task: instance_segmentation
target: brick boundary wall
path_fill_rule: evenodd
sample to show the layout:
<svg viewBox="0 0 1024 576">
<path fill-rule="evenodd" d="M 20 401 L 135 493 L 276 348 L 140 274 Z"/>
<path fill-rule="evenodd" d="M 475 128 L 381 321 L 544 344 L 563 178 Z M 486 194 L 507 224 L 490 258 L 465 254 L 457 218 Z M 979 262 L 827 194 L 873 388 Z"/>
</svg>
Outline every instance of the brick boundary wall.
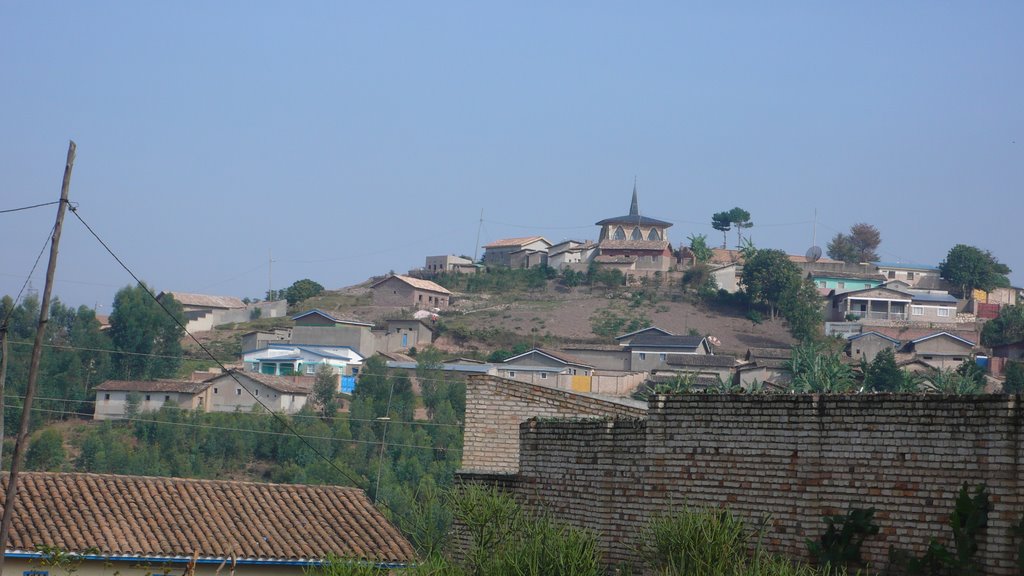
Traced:
<svg viewBox="0 0 1024 576">
<path fill-rule="evenodd" d="M 961 483 L 987 484 L 992 508 L 979 551 L 986 575 L 1016 575 L 1014 542 L 1008 530 L 1024 513 L 1024 443 L 1020 396 L 860 395 L 714 395 L 655 396 L 647 419 L 533 420 L 521 424 L 519 471 L 503 477 L 502 484 L 530 506 L 545 509 L 564 521 L 599 532 L 606 563 L 639 563 L 634 551 L 636 531 L 652 516 L 686 503 L 696 506 L 725 506 L 754 526 L 767 517 L 771 525 L 764 543 L 768 550 L 807 559 L 806 539 L 817 539 L 825 530 L 822 515 L 843 514 L 851 507 L 874 507 L 881 533 L 866 540 L 863 554 L 876 570 L 886 567 L 889 545 L 922 553 L 931 537 L 951 546 L 948 519 Z M 466 472 L 462 481 L 489 481 Z"/>
<path fill-rule="evenodd" d="M 625 399 L 607 399 L 546 386 L 521 382 L 488 375 L 472 376 L 467 379 L 466 408 L 462 467 L 468 472 L 514 473 L 519 469 L 520 424 L 530 418 L 626 417 L 645 418 L 648 410 L 639 402 Z"/>
</svg>

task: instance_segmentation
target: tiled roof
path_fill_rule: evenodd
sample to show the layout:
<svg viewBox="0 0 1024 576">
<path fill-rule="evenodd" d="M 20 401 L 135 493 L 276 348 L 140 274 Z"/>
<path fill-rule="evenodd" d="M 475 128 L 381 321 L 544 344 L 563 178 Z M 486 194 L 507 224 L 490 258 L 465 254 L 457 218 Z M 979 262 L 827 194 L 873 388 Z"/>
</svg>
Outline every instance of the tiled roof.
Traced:
<svg viewBox="0 0 1024 576">
<path fill-rule="evenodd" d="M 105 556 L 174 557 L 227 558 L 273 562 L 319 560 L 331 555 L 395 562 L 413 561 L 415 552 L 407 540 L 375 509 L 363 491 L 352 487 L 267 484 L 244 482 L 70 473 L 25 472 L 19 478 L 18 492 L 7 550 L 35 552 L 41 544 L 72 553 L 98 553 Z M 8 476 L 4 474 L 1 487 L 6 494 Z"/>
<path fill-rule="evenodd" d="M 705 339 L 703 336 L 692 336 L 686 335 L 682 336 L 651 333 L 641 333 L 632 339 L 629 344 L 630 348 L 645 347 L 695 348 L 699 348 Z"/>
<path fill-rule="evenodd" d="M 228 373 L 219 375 L 206 381 L 209 383 L 219 379 L 226 379 L 234 381 L 232 374 L 241 379 L 247 378 L 262 384 L 279 392 L 293 394 L 310 394 L 312 391 L 312 384 L 297 379 L 293 376 L 284 376 L 268 375 L 256 372 L 252 372 L 237 370 L 230 370 Z"/>
<path fill-rule="evenodd" d="M 666 357 L 666 364 L 674 366 L 701 367 L 733 367 L 736 363 L 736 357 L 725 355 L 688 354 L 683 355 L 677 354 L 673 354 Z"/>
<path fill-rule="evenodd" d="M 669 242 L 660 240 L 604 240 L 599 245 L 600 249 L 605 250 L 664 250 L 669 246 Z"/>
<path fill-rule="evenodd" d="M 451 292 L 438 284 L 431 281 L 395 274 L 381 280 L 371 285 L 371 288 L 384 283 L 393 278 L 397 279 L 417 289 L 426 290 L 446 294 L 451 294 Z"/>
<path fill-rule="evenodd" d="M 486 248 L 520 247 L 539 241 L 543 241 L 551 245 L 543 236 L 533 236 L 531 237 L 523 237 L 500 239 L 482 247 Z"/>
<path fill-rule="evenodd" d="M 160 379 L 149 381 L 138 381 L 108 380 L 97 386 L 96 391 L 118 391 L 141 392 L 174 392 L 192 394 L 200 392 L 210 385 L 204 382 L 180 380 Z"/>
<path fill-rule="evenodd" d="M 772 359 L 788 359 L 792 357 L 792 348 L 748 348 L 747 359 L 749 360 Z"/>
<path fill-rule="evenodd" d="M 175 300 L 183 305 L 190 306 L 207 308 L 224 308 L 228 309 L 241 308 L 245 308 L 245 303 L 237 297 L 208 295 L 182 292 L 166 292 L 162 294 L 170 294 Z"/>
</svg>

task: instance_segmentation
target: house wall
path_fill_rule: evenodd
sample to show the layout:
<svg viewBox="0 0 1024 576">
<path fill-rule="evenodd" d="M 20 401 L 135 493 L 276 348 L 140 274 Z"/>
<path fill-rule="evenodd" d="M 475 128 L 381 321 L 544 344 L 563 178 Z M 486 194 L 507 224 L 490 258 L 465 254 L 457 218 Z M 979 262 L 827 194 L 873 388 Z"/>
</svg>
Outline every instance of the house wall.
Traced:
<svg viewBox="0 0 1024 576">
<path fill-rule="evenodd" d="M 873 361 L 879 352 L 887 348 L 895 350 L 895 345 L 890 341 L 875 335 L 868 335 L 849 341 L 850 351 L 850 356 L 855 359 L 859 359 L 863 358 L 869 362 Z"/>
<path fill-rule="evenodd" d="M 957 312 L 956 305 L 942 306 L 931 304 L 922 304 L 912 303 L 908 308 L 909 320 L 912 322 L 923 322 L 941 324 L 957 324 Z M 940 310 L 945 310 L 946 316 L 940 316 Z"/>
<path fill-rule="evenodd" d="M 640 349 L 634 348 L 630 350 L 630 364 L 629 369 L 632 371 L 645 371 L 671 369 L 672 367 L 667 363 L 667 359 L 673 355 L 692 355 L 703 354 L 707 351 L 700 345 L 694 352 L 683 352 L 678 349 L 658 349 L 654 348 Z"/>
<path fill-rule="evenodd" d="M 640 418 L 645 414 L 645 409 L 543 386 L 528 384 L 491 376 L 473 376 L 467 379 L 466 414 L 462 468 L 479 472 L 493 472 L 514 473 L 519 467 L 519 424 L 532 416 L 552 417 L 613 416 Z"/>
<path fill-rule="evenodd" d="M 448 255 L 444 256 L 428 256 L 425 260 L 425 270 L 434 273 L 449 271 L 460 271 L 463 266 L 473 264 L 469 259 Z"/>
<path fill-rule="evenodd" d="M 286 342 L 290 341 L 291 335 L 291 329 L 285 330 L 276 330 L 272 332 L 255 332 L 243 335 L 241 341 L 241 351 L 247 351 L 264 348 L 271 343 Z"/>
<path fill-rule="evenodd" d="M 648 379 L 649 374 L 645 372 L 627 372 L 613 373 L 595 372 L 591 378 L 591 393 L 610 396 L 629 397 L 640 385 Z"/>
<path fill-rule="evenodd" d="M 307 394 L 282 393 L 243 376 L 240 377 L 241 383 L 254 393 L 250 395 L 241 385 L 229 376 L 211 381 L 209 407 L 209 411 L 220 412 L 251 411 L 254 406 L 260 406 L 252 395 L 254 394 L 269 408 L 276 412 L 291 414 L 298 412 L 306 404 Z"/>
<path fill-rule="evenodd" d="M 907 283 L 912 287 L 917 286 L 924 278 L 928 277 L 935 278 L 939 276 L 939 272 L 935 270 L 908 270 L 882 266 L 878 268 L 878 272 L 886 277 L 887 280 L 899 280 Z"/>
<path fill-rule="evenodd" d="M 564 348 L 565 352 L 585 363 L 594 366 L 595 370 L 610 371 L 629 371 L 629 353 L 625 349 L 617 350 L 600 350 L 581 348 Z"/>
<path fill-rule="evenodd" d="M 736 293 L 739 289 L 737 268 L 734 264 L 711 271 L 711 274 L 714 278 L 719 289 L 722 289 L 729 293 Z"/>
<path fill-rule="evenodd" d="M 753 368 L 747 368 L 737 369 L 737 377 L 741 386 L 745 389 L 749 390 L 755 383 L 762 384 L 766 381 L 777 383 L 782 383 L 789 382 L 792 378 L 790 371 L 782 368 L 757 367 Z"/>
<path fill-rule="evenodd" d="M 418 289 L 396 278 L 392 277 L 373 288 L 373 300 L 375 305 L 423 308 L 436 308 L 445 309 L 449 304 L 449 295 Z"/>
<path fill-rule="evenodd" d="M 139 412 L 150 412 L 157 411 L 166 404 L 186 409 L 196 409 L 199 405 L 199 399 L 196 395 L 176 392 L 138 392 L 141 399 L 139 406 Z M 128 391 L 97 391 L 97 396 L 94 408 L 93 420 L 120 419 L 124 417 L 127 404 Z"/>
<path fill-rule="evenodd" d="M 1024 443 L 1020 397 L 1009 396 L 867 395 L 719 395 L 699 394 L 654 398 L 646 421 L 628 420 L 559 421 L 531 420 L 520 425 L 517 474 L 503 476 L 505 486 L 530 507 L 542 507 L 557 519 L 597 532 L 606 563 L 639 563 L 635 548 L 637 530 L 652 516 L 687 506 L 726 507 L 754 527 L 767 517 L 771 524 L 761 542 L 766 550 L 807 559 L 806 540 L 818 538 L 826 529 L 821 517 L 845 513 L 850 507 L 875 508 L 880 533 L 864 541 L 863 556 L 876 567 L 885 567 L 890 545 L 921 554 L 933 537 L 947 543 L 951 537 L 948 521 L 960 485 L 986 483 L 992 506 L 980 543 L 981 573 L 992 576 L 1015 575 L 1015 543 L 1009 529 L 1024 514 Z M 513 471 L 507 443 L 481 451 L 494 436 L 476 422 L 467 421 L 465 467 L 472 470 L 477 461 L 499 470 Z M 473 473 L 460 475 L 462 481 L 474 481 Z M 520 418 L 533 405 L 518 407 Z"/>
<path fill-rule="evenodd" d="M 420 348 L 428 346 L 432 343 L 433 337 L 431 330 L 418 321 L 399 322 L 389 321 L 386 329 L 373 331 L 376 351 L 399 352 L 414 347 Z"/>
<path fill-rule="evenodd" d="M 133 558 L 125 561 L 92 560 L 83 562 L 75 567 L 73 573 L 77 576 L 151 576 L 155 574 L 171 574 L 184 573 L 188 559 L 174 562 L 148 562 Z M 21 576 L 32 571 L 43 571 L 55 576 L 70 573 L 70 571 L 60 568 L 42 566 L 39 560 L 13 557 L 9 554 L 5 559 L 2 576 Z M 240 564 L 232 571 L 235 576 L 263 576 L 284 575 L 304 576 L 306 570 L 301 566 L 278 565 L 274 566 L 256 566 Z M 197 564 L 194 576 L 214 576 L 228 573 L 229 567 L 221 568 L 219 562 Z"/>
<path fill-rule="evenodd" d="M 954 369 L 971 357 L 972 347 L 945 337 L 938 337 L 914 344 L 914 351 L 917 358 L 931 366 L 942 369 Z"/>
<path fill-rule="evenodd" d="M 321 326 L 310 325 L 296 326 L 292 329 L 291 343 L 298 345 L 314 345 L 350 347 L 364 357 L 372 356 L 376 351 L 376 340 L 369 326 L 361 326 L 346 324 L 332 324 Z"/>
</svg>

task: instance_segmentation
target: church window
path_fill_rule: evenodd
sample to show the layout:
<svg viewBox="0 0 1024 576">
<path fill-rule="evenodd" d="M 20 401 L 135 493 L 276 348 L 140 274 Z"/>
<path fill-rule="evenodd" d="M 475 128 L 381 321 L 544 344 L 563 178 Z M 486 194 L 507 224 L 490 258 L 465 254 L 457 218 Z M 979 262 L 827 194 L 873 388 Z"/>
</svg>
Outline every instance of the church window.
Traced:
<svg viewBox="0 0 1024 576">
<path fill-rule="evenodd" d="M 661 237 L 657 229 L 653 228 L 652 228 L 648 234 L 648 235 L 647 239 L 653 241 L 657 241 L 661 240 Z"/>
<path fill-rule="evenodd" d="M 625 240 L 626 238 L 624 230 L 620 225 L 615 230 L 613 237 L 614 240 Z"/>
<path fill-rule="evenodd" d="M 643 240 L 643 235 L 641 231 L 638 227 L 634 227 L 632 231 L 631 236 L 631 240 Z"/>
</svg>

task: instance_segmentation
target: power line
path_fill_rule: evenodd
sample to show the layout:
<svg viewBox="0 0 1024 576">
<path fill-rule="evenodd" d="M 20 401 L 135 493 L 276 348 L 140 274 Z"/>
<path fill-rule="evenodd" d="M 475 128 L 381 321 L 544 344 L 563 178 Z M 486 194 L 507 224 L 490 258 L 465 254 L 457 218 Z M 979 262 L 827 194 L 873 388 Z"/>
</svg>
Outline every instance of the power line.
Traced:
<svg viewBox="0 0 1024 576">
<path fill-rule="evenodd" d="M 18 293 L 10 310 L 8 310 L 0 326 L 6 329 L 8 322 L 19 302 L 23 293 L 30 281 L 40 261 L 42 256 L 51 240 L 54 228 L 52 226 L 47 236 L 24 283 Z M 52 202 L 48 204 L 55 204 L 58 202 Z"/>
<path fill-rule="evenodd" d="M 175 422 L 136 417 L 124 417 L 110 420 L 117 422 L 134 422 L 187 427 L 221 431 L 240 432 L 276 436 L 286 436 L 291 437 L 296 435 L 290 432 L 278 432 L 254 429 L 240 428 L 183 422 Z M 376 441 L 318 436 L 305 436 L 301 438 L 326 441 L 375 445 L 381 443 Z M 438 447 L 408 444 L 389 443 L 387 445 L 407 448 L 448 451 L 451 447 Z M 78 415 L 75 411 L 57 410 L 34 407 L 31 411 L 64 415 Z"/>
<path fill-rule="evenodd" d="M 54 201 L 38 204 L 16 208 L 8 209 L 4 209 L 0 210 L 0 214 L 11 213 L 32 209 L 42 207 L 54 205 L 60 203 L 59 199 L 58 201 Z"/>
<path fill-rule="evenodd" d="M 233 372 L 229 371 L 192 333 L 188 331 L 178 318 L 173 315 L 156 297 L 152 292 L 92 228 L 79 214 L 77 207 L 72 207 L 71 212 L 114 259 L 136 282 L 185 333 L 243 389 L 265 410 L 270 413 L 292 434 L 317 456 L 326 462 L 338 473 L 350 481 L 355 487 L 362 484 L 328 458 L 308 441 L 286 420 L 274 412 L 257 396 L 237 379 Z M 387 508 L 393 512 L 395 511 L 385 504 Z"/>
<path fill-rule="evenodd" d="M 429 426 L 463 428 L 464 426 L 460 424 L 453 424 L 439 423 L 417 420 L 391 420 L 390 424 L 401 424 Z M 85 399 L 77 400 L 65 398 L 40 397 L 35 398 L 41 401 L 63 402 L 68 403 L 90 404 L 93 405 L 98 404 L 101 400 L 89 400 Z M 377 422 L 379 420 L 373 419 L 342 417 L 327 417 L 327 419 L 332 421 L 337 419 L 346 420 L 352 422 L 364 422 L 368 423 Z M 321 417 L 314 415 L 293 414 L 289 416 L 293 419 L 322 419 Z M 164 406 L 163 408 L 185 412 L 190 410 L 179 406 Z M 250 413 L 245 415 L 263 417 L 271 416 L 270 413 Z M 18 399 L 22 399 L 23 396 L 12 394 L 5 394 L 4 398 Z M 224 412 L 203 412 L 204 414 L 219 413 Z"/>
</svg>

